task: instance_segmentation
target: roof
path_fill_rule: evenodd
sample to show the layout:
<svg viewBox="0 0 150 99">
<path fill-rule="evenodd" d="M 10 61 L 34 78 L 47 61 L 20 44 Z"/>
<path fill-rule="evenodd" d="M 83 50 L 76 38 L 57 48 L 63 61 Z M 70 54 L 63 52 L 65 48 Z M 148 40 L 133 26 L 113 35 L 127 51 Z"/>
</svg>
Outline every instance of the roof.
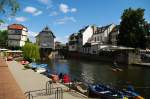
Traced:
<svg viewBox="0 0 150 99">
<path fill-rule="evenodd" d="M 119 29 L 120 25 L 116 25 L 112 30 L 111 33 L 119 31 Z"/>
<path fill-rule="evenodd" d="M 78 33 L 83 33 L 89 26 L 90 25 L 86 26 L 78 31 L 80 32 Z"/>
<path fill-rule="evenodd" d="M 55 36 L 52 31 L 47 27 L 49 26 L 46 26 L 36 37 L 40 36 L 40 34 L 44 32 L 49 33 L 51 33 L 54 38 L 55 38 Z"/>
<path fill-rule="evenodd" d="M 28 29 L 26 27 L 20 24 L 12 24 L 8 26 L 8 29 L 12 29 L 21 30 L 24 28 Z"/>
<path fill-rule="evenodd" d="M 102 33 L 112 25 L 113 24 L 110 24 L 105 26 L 99 27 L 97 27 L 96 35 L 97 34 Z"/>
</svg>

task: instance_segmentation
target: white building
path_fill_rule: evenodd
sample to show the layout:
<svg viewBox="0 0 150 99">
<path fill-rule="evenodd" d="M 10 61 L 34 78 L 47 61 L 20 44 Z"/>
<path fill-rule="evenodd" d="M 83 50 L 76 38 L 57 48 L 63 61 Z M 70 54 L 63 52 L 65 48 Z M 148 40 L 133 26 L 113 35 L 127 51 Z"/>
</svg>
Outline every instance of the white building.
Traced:
<svg viewBox="0 0 150 99">
<path fill-rule="evenodd" d="M 36 42 L 39 46 L 41 48 L 49 48 L 54 49 L 54 39 L 55 37 L 52 31 L 46 26 L 36 37 Z"/>
<path fill-rule="evenodd" d="M 79 45 L 78 38 L 78 34 L 76 33 L 72 33 L 74 34 L 70 35 L 69 39 L 69 43 L 67 44 L 69 44 L 68 48 L 69 46 L 69 51 L 75 52 L 78 51 L 78 45 L 79 47 L 78 43 Z"/>
<path fill-rule="evenodd" d="M 102 47 L 107 45 L 109 41 L 109 35 L 112 30 L 115 26 L 114 24 L 110 24 L 110 25 L 100 27 L 96 27 L 96 30 L 93 35 L 91 41 L 91 54 L 98 54 L 98 52 Z"/>
<path fill-rule="evenodd" d="M 82 52 L 83 50 L 82 46 L 83 46 L 87 43 L 91 41 L 91 38 L 93 34 L 94 30 L 93 28 L 95 27 L 92 26 L 87 26 L 84 28 L 79 30 L 78 33 L 76 33 L 72 34 L 69 38 L 69 51 L 75 51 Z"/>
<path fill-rule="evenodd" d="M 113 45 L 117 45 L 117 39 L 119 32 L 119 25 L 116 25 L 112 30 L 109 35 L 109 44 Z"/>
<path fill-rule="evenodd" d="M 8 46 L 11 47 L 21 47 L 25 45 L 25 41 L 27 41 L 27 37 L 28 31 L 26 27 L 20 24 L 11 24 L 13 25 L 9 25 L 8 28 Z"/>
</svg>

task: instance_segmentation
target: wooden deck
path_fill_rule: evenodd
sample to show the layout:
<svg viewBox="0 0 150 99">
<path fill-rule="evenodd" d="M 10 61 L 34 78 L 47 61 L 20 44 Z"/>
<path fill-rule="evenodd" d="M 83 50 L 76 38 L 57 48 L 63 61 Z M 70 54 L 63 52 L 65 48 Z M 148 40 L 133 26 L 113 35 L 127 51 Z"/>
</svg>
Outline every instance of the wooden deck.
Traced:
<svg viewBox="0 0 150 99">
<path fill-rule="evenodd" d="M 26 99 L 26 98 L 22 92 L 22 91 L 13 77 L 10 71 L 9 70 L 9 69 L 5 61 L 1 58 L 0 59 L 0 99 Z"/>
</svg>

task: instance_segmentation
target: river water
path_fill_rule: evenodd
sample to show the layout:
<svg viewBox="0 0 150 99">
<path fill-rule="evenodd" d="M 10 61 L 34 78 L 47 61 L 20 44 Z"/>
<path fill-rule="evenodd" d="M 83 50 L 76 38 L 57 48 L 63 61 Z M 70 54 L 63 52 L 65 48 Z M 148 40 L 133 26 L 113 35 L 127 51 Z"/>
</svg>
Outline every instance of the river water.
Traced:
<svg viewBox="0 0 150 99">
<path fill-rule="evenodd" d="M 115 72 L 111 69 L 112 63 L 102 62 L 96 62 L 77 60 L 56 60 L 51 61 L 53 60 L 49 61 L 43 62 L 46 63 L 49 65 L 49 69 L 51 73 L 66 73 L 70 75 L 74 78 L 75 78 L 79 79 L 85 82 L 96 83 L 100 83 L 98 82 L 109 84 L 120 87 L 126 87 L 129 83 L 133 85 L 136 89 L 136 91 L 146 98 L 146 99 L 150 99 L 150 68 L 134 66 L 127 66 L 119 65 L 123 70 L 124 71 L 116 72 Z"/>
</svg>

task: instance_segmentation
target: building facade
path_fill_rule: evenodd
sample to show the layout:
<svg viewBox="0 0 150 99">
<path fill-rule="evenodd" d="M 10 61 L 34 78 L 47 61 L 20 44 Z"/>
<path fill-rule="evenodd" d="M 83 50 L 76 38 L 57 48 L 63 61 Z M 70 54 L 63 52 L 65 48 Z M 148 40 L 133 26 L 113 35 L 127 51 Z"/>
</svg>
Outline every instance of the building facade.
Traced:
<svg viewBox="0 0 150 99">
<path fill-rule="evenodd" d="M 108 45 L 109 41 L 109 35 L 115 26 L 114 24 L 109 24 L 111 25 L 108 25 L 100 27 L 95 27 L 95 30 L 93 36 L 92 34 L 91 45 L 91 52 L 90 50 L 91 54 L 98 54 L 100 49 L 104 47 L 102 46 Z"/>
<path fill-rule="evenodd" d="M 36 37 L 36 44 L 41 48 L 49 48 L 54 49 L 54 39 L 55 37 L 52 31 L 47 27 L 45 27 Z"/>
<path fill-rule="evenodd" d="M 20 24 L 12 24 L 8 26 L 8 47 L 20 47 L 24 46 L 26 41 L 27 41 L 28 29 L 24 26 Z"/>
<path fill-rule="evenodd" d="M 109 35 L 109 44 L 113 45 L 117 45 L 117 39 L 119 32 L 119 25 L 116 25 L 112 30 Z"/>
<path fill-rule="evenodd" d="M 77 52 L 79 49 L 79 41 L 78 34 L 76 33 L 72 33 L 74 34 L 71 34 L 69 38 L 69 41 L 68 45 L 69 51 L 73 52 Z"/>
<path fill-rule="evenodd" d="M 78 33 L 73 33 L 69 38 L 69 51 L 74 51 L 81 52 L 82 54 L 83 50 L 83 46 L 87 43 L 91 41 L 91 37 L 92 37 L 94 31 L 93 30 L 93 26 L 87 26 L 83 28 L 78 31 Z"/>
</svg>

